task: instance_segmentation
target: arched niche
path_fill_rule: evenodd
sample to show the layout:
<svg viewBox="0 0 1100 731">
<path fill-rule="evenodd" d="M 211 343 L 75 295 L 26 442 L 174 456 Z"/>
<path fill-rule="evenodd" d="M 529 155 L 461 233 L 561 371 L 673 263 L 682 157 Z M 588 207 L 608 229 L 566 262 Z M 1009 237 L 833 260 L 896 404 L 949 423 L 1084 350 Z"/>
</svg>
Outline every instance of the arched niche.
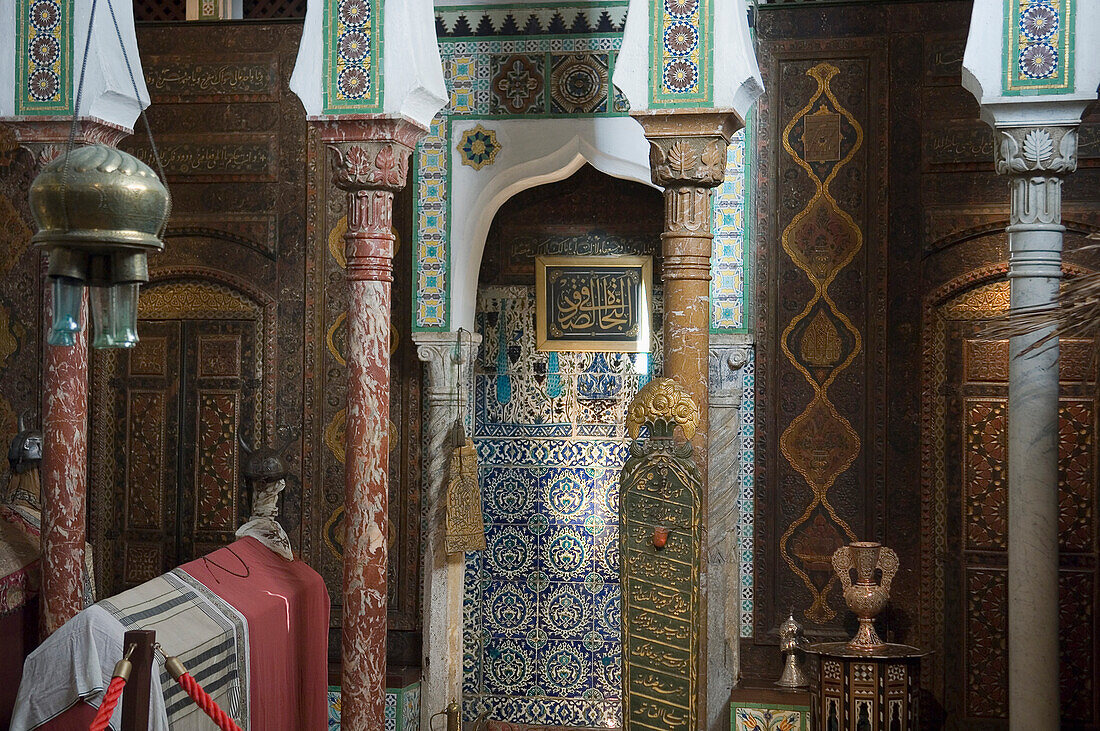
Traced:
<svg viewBox="0 0 1100 731">
<path fill-rule="evenodd" d="M 477 169 L 460 163 L 461 152 L 452 149 L 450 200 L 451 221 L 450 231 L 452 279 L 451 292 L 451 329 L 473 329 L 479 272 L 487 235 L 494 218 L 504 202 L 526 189 L 566 179 L 586 163 L 610 176 L 652 185 L 648 161 L 648 146 L 639 123 L 627 117 L 585 119 L 481 120 L 463 118 L 452 123 L 451 139 L 460 144 L 464 131 L 479 125 L 494 132 L 500 148 L 492 164 Z"/>
</svg>

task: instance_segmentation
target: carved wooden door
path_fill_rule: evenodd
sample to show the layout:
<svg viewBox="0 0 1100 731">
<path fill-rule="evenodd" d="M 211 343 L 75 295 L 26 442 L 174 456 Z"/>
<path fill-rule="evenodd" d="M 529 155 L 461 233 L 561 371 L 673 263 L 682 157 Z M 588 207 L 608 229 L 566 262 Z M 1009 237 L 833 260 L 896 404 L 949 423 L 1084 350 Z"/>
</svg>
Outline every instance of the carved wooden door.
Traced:
<svg viewBox="0 0 1100 731">
<path fill-rule="evenodd" d="M 240 488 L 238 435 L 242 426 L 252 424 L 255 406 L 254 392 L 260 383 L 256 373 L 255 323 L 251 321 L 197 320 L 184 323 L 184 346 L 182 356 L 180 468 L 178 478 L 180 507 L 176 538 L 181 562 L 190 560 L 234 540 L 234 532 L 248 515 L 247 494 Z M 249 443 L 253 443 L 251 429 L 242 434 Z"/>
<path fill-rule="evenodd" d="M 946 611 L 943 616 L 946 710 L 954 728 L 977 729 L 1008 728 L 1007 565 L 1008 341 L 979 341 L 974 323 L 954 322 L 947 329 L 947 426 L 944 451 L 947 479 L 947 554 L 945 562 Z M 1064 728 L 1095 728 L 1098 720 L 1096 646 L 1098 636 L 1097 499 L 1096 409 L 1090 369 L 1090 343 L 1065 340 L 1061 346 L 1060 462 L 1059 481 L 1060 517 L 1060 564 L 1061 700 Z"/>
<path fill-rule="evenodd" d="M 113 426 L 99 425 L 105 432 L 104 446 L 114 453 L 106 484 L 93 486 L 93 499 L 113 499 L 118 508 L 104 537 L 106 562 L 99 562 L 101 592 L 114 593 L 144 581 L 229 542 L 247 510 L 247 496 L 240 486 L 238 433 L 252 441 L 257 390 L 260 380 L 256 350 L 257 329 L 255 320 L 213 320 L 143 320 L 139 322 L 140 343 L 132 352 L 118 351 L 107 387 L 105 408 L 116 417 Z"/>
</svg>

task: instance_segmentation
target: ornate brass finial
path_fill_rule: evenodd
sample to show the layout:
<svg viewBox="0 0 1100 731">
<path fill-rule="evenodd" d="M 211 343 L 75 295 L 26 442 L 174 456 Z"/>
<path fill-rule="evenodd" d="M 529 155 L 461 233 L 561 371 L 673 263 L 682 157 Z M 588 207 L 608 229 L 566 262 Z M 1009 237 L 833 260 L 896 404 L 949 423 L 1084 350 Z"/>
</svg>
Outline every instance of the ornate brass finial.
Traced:
<svg viewBox="0 0 1100 731">
<path fill-rule="evenodd" d="M 699 416 L 699 409 L 688 393 L 674 380 L 667 378 L 658 378 L 652 380 L 643 387 L 634 398 L 627 409 L 626 427 L 631 438 L 637 438 L 640 429 L 643 424 L 648 424 L 653 428 L 662 429 L 670 435 L 677 424 L 681 427 L 687 439 L 691 439 L 696 432 Z"/>
</svg>

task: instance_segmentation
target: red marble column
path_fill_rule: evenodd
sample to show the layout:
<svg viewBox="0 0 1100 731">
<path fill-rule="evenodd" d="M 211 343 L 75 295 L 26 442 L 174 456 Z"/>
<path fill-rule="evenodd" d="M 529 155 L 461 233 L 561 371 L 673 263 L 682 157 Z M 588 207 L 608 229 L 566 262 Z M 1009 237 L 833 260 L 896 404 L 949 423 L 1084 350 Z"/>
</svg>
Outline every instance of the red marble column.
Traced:
<svg viewBox="0 0 1100 731">
<path fill-rule="evenodd" d="M 43 456 L 41 467 L 43 514 L 41 540 L 42 549 L 41 632 L 45 638 L 83 609 L 86 531 L 87 466 L 87 403 L 88 342 L 87 296 L 84 300 L 82 319 L 85 325 L 72 347 L 56 347 L 45 344 L 52 324 L 52 294 L 48 279 L 45 286 L 43 389 Z M 31 152 L 40 168 L 64 152 L 69 136 L 71 120 L 28 120 L 7 121 L 19 142 Z M 73 145 L 99 144 L 116 145 L 130 130 L 96 120 L 81 120 Z"/>
<path fill-rule="evenodd" d="M 331 153 L 334 185 L 347 193 L 346 270 L 348 289 L 347 383 L 342 647 L 341 726 L 347 731 L 374 731 L 384 728 L 386 660 L 387 596 L 389 356 L 393 240 L 392 227 L 393 193 L 405 186 L 409 156 L 423 130 L 402 119 L 343 119 L 318 122 L 320 135 Z"/>
</svg>

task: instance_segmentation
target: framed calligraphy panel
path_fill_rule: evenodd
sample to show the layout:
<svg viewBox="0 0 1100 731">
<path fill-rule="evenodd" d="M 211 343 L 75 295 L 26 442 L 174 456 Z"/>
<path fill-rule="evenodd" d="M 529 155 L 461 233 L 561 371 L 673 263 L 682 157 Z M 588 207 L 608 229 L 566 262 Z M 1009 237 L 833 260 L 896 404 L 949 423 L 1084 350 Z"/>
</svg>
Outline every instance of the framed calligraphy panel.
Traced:
<svg viewBox="0 0 1100 731">
<path fill-rule="evenodd" d="M 652 256 L 593 257 L 589 256 L 540 256 L 535 259 L 537 350 L 549 351 L 649 352 L 652 299 Z"/>
</svg>

